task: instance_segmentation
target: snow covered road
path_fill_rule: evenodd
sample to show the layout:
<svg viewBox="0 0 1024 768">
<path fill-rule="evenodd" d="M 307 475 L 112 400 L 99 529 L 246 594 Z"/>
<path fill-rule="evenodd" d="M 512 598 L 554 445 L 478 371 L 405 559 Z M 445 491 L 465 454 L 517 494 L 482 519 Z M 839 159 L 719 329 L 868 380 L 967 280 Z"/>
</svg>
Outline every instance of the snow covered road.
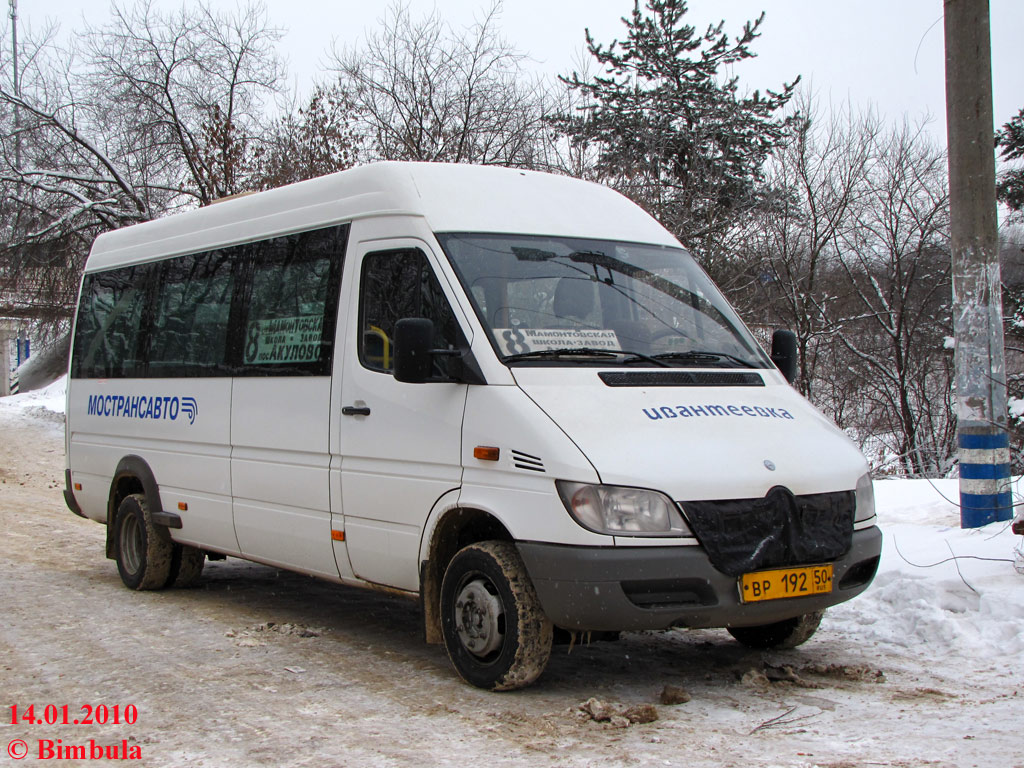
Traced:
<svg viewBox="0 0 1024 768">
<path fill-rule="evenodd" d="M 720 630 L 626 634 L 620 642 L 557 648 L 547 672 L 533 689 L 507 694 L 488 694 L 460 683 L 440 647 L 421 643 L 416 604 L 233 560 L 208 564 L 199 589 L 133 593 L 122 587 L 114 563 L 103 558 L 103 527 L 73 516 L 63 504 L 63 440 L 57 392 L 48 401 L 44 392 L 0 400 L 0 764 L 33 765 L 40 749 L 94 744 L 138 747 L 144 766 L 425 766 L 442 765 L 589 766 L 991 766 L 1024 768 L 1024 577 L 1013 569 L 1015 538 L 1002 524 L 971 532 L 958 530 L 956 508 L 939 494 L 955 499 L 956 482 L 882 481 L 875 484 L 886 541 L 880 575 L 865 596 L 831 610 L 813 640 L 795 651 L 763 653 L 744 650 Z M 75 712 L 85 705 L 136 705 L 139 719 L 133 725 L 11 724 L 11 708 L 34 705 L 37 718 L 48 704 Z M 622 728 L 594 720 L 578 708 L 591 697 L 618 706 L 654 704 L 658 720 Z M 666 684 L 684 688 L 693 699 L 673 706 L 659 703 Z M 29 757 L 8 762 L 8 745 L 24 740 Z M 990 559 L 950 559 L 951 554 Z"/>
</svg>

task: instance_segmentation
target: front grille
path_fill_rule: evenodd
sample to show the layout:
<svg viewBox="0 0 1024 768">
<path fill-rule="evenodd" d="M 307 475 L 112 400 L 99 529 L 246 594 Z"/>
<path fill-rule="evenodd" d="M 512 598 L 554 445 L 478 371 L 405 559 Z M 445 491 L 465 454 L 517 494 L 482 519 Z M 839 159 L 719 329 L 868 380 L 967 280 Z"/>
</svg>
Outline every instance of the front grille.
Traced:
<svg viewBox="0 0 1024 768">
<path fill-rule="evenodd" d="M 712 606 L 717 605 L 718 600 L 714 590 L 705 578 L 678 578 L 676 579 L 647 579 L 636 581 L 624 581 L 619 584 L 627 598 L 635 605 L 642 608 L 651 608 Z"/>
<path fill-rule="evenodd" d="M 787 488 L 775 487 L 764 498 L 720 501 L 690 501 L 681 502 L 694 533 L 707 552 L 713 566 L 730 577 L 762 569 L 832 561 L 845 555 L 851 547 L 855 507 L 855 495 L 853 491 L 794 496 Z"/>
</svg>

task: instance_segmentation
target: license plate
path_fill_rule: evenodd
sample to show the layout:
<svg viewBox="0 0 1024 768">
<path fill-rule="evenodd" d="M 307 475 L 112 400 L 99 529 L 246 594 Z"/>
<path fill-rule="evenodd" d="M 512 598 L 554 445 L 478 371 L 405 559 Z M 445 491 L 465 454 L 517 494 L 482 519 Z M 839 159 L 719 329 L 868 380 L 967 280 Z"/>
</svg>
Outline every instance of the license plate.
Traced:
<svg viewBox="0 0 1024 768">
<path fill-rule="evenodd" d="M 741 602 L 745 603 L 831 593 L 832 589 L 833 573 L 833 564 L 815 566 L 769 570 L 745 574 L 740 577 L 740 594 Z"/>
</svg>

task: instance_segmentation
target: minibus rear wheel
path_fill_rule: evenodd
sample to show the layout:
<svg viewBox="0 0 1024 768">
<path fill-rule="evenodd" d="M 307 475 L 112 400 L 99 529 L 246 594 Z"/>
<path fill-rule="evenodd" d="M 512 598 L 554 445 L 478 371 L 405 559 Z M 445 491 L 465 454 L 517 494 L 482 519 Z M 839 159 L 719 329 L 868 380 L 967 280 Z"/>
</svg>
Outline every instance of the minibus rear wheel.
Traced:
<svg viewBox="0 0 1024 768">
<path fill-rule="evenodd" d="M 195 586 L 199 583 L 206 557 L 205 552 L 199 548 L 175 543 L 172 547 L 172 557 L 166 586 L 177 588 L 190 588 Z"/>
<path fill-rule="evenodd" d="M 457 553 L 446 569 L 441 588 L 441 615 L 442 633 L 448 655 L 460 676 L 467 682 L 483 689 L 499 691 L 523 688 L 536 680 L 546 667 L 551 654 L 553 627 L 541 609 L 538 598 L 518 552 L 512 542 L 486 541 L 466 546 Z"/>
<path fill-rule="evenodd" d="M 771 624 L 743 627 L 731 627 L 727 630 L 737 641 L 746 646 L 758 649 L 789 649 L 797 647 L 811 638 L 817 629 L 824 614 L 823 610 L 802 615 Z"/>
<path fill-rule="evenodd" d="M 161 589 L 167 584 L 171 566 L 173 545 L 166 527 L 154 525 L 144 495 L 132 494 L 124 498 L 119 506 L 115 524 L 116 560 L 120 575 L 125 585 L 133 590 L 144 590 Z"/>
</svg>

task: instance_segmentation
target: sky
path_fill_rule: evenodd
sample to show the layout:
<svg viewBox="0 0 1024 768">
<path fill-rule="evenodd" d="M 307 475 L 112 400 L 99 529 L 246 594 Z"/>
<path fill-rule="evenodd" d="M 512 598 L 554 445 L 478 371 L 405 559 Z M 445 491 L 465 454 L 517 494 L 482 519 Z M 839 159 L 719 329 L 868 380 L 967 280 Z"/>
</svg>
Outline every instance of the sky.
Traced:
<svg viewBox="0 0 1024 768">
<path fill-rule="evenodd" d="M 687 19 L 699 29 L 724 19 L 726 32 L 738 33 L 744 22 L 766 11 L 761 38 L 752 46 L 757 58 L 735 65 L 742 90 L 777 88 L 800 75 L 822 104 L 847 105 L 857 111 L 873 108 L 888 120 L 930 120 L 928 130 L 937 143 L 945 145 L 944 62 L 942 0 L 690 0 Z M 531 57 L 530 67 L 549 76 L 568 73 L 584 59 L 584 28 L 589 28 L 597 41 L 609 42 L 623 33 L 621 18 L 632 10 L 631 0 L 504 0 L 498 27 L 509 43 Z M 389 4 L 383 0 L 343 0 L 329 4 L 319 0 L 265 0 L 270 22 L 287 30 L 280 48 L 289 61 L 290 80 L 303 92 L 317 76 L 322 78 L 331 45 L 356 45 L 367 30 L 378 28 Z M 1024 46 L 1019 41 L 1024 28 L 1024 3 L 1020 0 L 990 0 L 995 128 L 1001 126 L 1024 106 Z M 82 18 L 101 24 L 109 15 L 110 0 L 18 0 L 19 27 L 41 28 L 47 21 L 57 21 L 66 34 L 82 27 Z M 436 11 L 456 29 L 468 27 L 490 7 L 490 0 L 406 0 L 415 17 Z M 212 0 L 215 6 L 234 8 L 234 0 Z M 177 6 L 176 0 L 156 0 L 162 5 Z M 9 23 L 3 44 L 9 47 Z"/>
</svg>

